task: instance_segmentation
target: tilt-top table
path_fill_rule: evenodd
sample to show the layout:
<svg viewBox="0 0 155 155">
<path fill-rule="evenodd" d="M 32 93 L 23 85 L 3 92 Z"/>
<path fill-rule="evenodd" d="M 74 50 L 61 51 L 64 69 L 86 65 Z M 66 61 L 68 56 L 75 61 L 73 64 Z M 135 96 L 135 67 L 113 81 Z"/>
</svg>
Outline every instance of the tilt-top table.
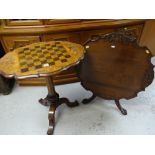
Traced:
<svg viewBox="0 0 155 155">
<path fill-rule="evenodd" d="M 145 88 L 151 84 L 154 78 L 154 66 L 151 62 L 152 55 L 150 50 L 146 47 L 142 47 L 138 45 L 137 37 L 134 31 L 130 31 L 126 32 L 113 32 L 106 34 L 101 35 L 97 35 L 89 39 L 84 46 L 85 46 L 86 50 L 84 58 L 79 66 L 78 73 L 82 86 L 87 90 L 91 91 L 94 94 L 89 98 L 83 99 L 83 103 L 86 104 L 90 102 L 97 96 L 101 97 L 108 100 L 114 100 L 116 105 L 120 111 L 123 115 L 127 115 L 127 110 L 122 107 L 120 103 L 120 99 L 130 99 L 137 96 L 138 93 L 145 90 Z"/>
<path fill-rule="evenodd" d="M 50 106 L 49 111 L 48 117 L 49 121 L 49 127 L 47 133 L 48 134 L 53 134 L 55 122 L 55 111 L 57 107 L 63 103 L 66 103 L 69 107 L 73 107 L 78 105 L 78 101 L 72 102 L 68 102 L 70 101 L 66 98 L 59 98 L 59 96 L 56 92 L 54 87 L 53 82 L 52 76 L 62 71 L 67 69 L 72 66 L 78 64 L 83 57 L 84 55 L 84 47 L 78 44 L 65 41 L 51 41 L 49 42 L 42 42 L 36 43 L 19 48 L 16 49 L 12 52 L 7 53 L 4 57 L 0 59 L 0 74 L 7 78 L 11 78 L 13 77 L 17 79 L 33 78 L 42 77 L 46 77 L 47 86 L 48 90 L 48 94 L 45 99 L 40 99 L 39 101 L 42 105 L 49 106 Z"/>
</svg>

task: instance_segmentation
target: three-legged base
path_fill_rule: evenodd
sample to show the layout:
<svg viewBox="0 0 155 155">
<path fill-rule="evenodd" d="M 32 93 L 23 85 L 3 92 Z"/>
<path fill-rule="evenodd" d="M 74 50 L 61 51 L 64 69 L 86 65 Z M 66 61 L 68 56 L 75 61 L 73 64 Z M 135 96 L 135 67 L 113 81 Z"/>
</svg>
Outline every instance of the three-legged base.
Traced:
<svg viewBox="0 0 155 155">
<path fill-rule="evenodd" d="M 54 131 L 55 121 L 55 112 L 58 106 L 62 105 L 60 104 L 65 104 L 70 107 L 74 107 L 79 105 L 79 104 L 76 100 L 75 102 L 71 102 L 66 98 L 59 98 L 59 94 L 57 93 L 56 92 L 54 87 L 53 80 L 51 76 L 50 76 L 46 78 L 46 81 L 48 90 L 48 94 L 44 99 L 40 99 L 39 101 L 42 105 L 46 106 L 50 106 L 48 116 L 49 123 L 49 127 L 47 133 L 48 135 L 52 135 Z"/>
<path fill-rule="evenodd" d="M 71 102 L 66 98 L 59 98 L 59 94 L 57 92 L 56 94 L 55 88 L 53 82 L 52 76 L 48 76 L 50 77 L 46 77 L 46 82 L 48 90 L 48 94 L 44 99 L 40 99 L 39 101 L 42 105 L 46 106 L 50 106 L 48 115 L 49 125 L 47 133 L 48 135 L 52 135 L 54 131 L 55 121 L 55 112 L 58 106 L 62 105 L 60 104 L 65 104 L 70 107 L 74 107 L 79 105 L 77 101 L 73 102 Z"/>
<path fill-rule="evenodd" d="M 115 103 L 117 107 L 123 115 L 127 115 L 127 110 L 122 107 L 119 101 L 120 100 L 115 100 Z M 90 98 L 83 99 L 82 103 L 84 104 L 88 104 L 97 97 L 96 96 L 94 93 Z"/>
<path fill-rule="evenodd" d="M 56 92 L 56 95 L 53 96 L 47 95 L 48 96 L 44 99 L 40 99 L 39 101 L 42 105 L 46 106 L 50 106 L 48 115 L 49 125 L 47 133 L 48 135 L 52 135 L 54 131 L 55 123 L 55 112 L 58 106 L 62 105 L 60 104 L 65 104 L 70 107 L 74 107 L 79 105 L 79 104 L 76 100 L 75 102 L 71 102 L 66 98 L 59 98 L 59 96 Z"/>
</svg>

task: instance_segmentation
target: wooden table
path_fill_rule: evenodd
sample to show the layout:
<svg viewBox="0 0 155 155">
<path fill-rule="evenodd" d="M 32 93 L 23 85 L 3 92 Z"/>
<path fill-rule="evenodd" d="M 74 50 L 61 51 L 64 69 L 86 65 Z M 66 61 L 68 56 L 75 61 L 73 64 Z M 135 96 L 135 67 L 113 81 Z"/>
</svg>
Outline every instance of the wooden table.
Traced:
<svg viewBox="0 0 155 155">
<path fill-rule="evenodd" d="M 119 100 L 124 98 L 126 99 L 130 99 L 137 96 L 138 92 L 146 90 L 144 89 L 151 84 L 154 78 L 154 69 L 153 71 L 154 66 L 151 62 L 152 55 L 150 50 L 146 47 L 140 47 L 137 43 L 137 38 L 134 31 L 129 32 L 115 32 L 102 35 L 98 35 L 91 38 L 87 41 L 85 45 L 86 49 L 85 57 L 81 62 L 79 70 L 79 77 L 81 81 L 82 86 L 93 93 L 92 97 L 83 100 L 83 103 L 88 103 L 94 99 L 97 96 L 110 100 L 115 100 L 116 105 L 123 115 L 127 115 L 127 111 L 120 104 Z"/>
<path fill-rule="evenodd" d="M 7 78 L 11 78 L 14 77 L 17 79 L 33 78 L 42 77 L 46 77 L 48 91 L 48 95 L 44 99 L 40 99 L 39 101 L 42 105 L 49 106 L 50 106 L 49 111 L 48 117 L 49 121 L 49 127 L 47 133 L 48 134 L 53 134 L 55 122 L 55 111 L 57 107 L 63 103 L 66 103 L 69 107 L 73 107 L 78 105 L 78 101 L 72 102 L 68 102 L 70 101 L 66 98 L 59 98 L 59 96 L 56 92 L 54 87 L 53 82 L 52 76 L 62 71 L 67 69 L 72 66 L 78 64 L 83 57 L 84 55 L 84 49 L 81 45 L 65 41 L 52 41 L 48 42 L 44 42 L 36 43 L 19 48 L 16 49 L 12 52 L 7 53 L 4 57 L 0 59 L 0 74 Z"/>
</svg>

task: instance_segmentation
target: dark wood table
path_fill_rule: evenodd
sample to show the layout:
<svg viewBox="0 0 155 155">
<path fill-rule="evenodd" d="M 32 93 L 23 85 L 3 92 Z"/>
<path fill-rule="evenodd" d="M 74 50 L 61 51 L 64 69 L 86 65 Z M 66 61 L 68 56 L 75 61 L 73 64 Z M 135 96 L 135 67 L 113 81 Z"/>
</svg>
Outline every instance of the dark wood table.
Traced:
<svg viewBox="0 0 155 155">
<path fill-rule="evenodd" d="M 72 102 L 71 102 L 66 98 L 60 98 L 58 93 L 56 93 L 53 82 L 52 76 L 77 64 L 78 64 L 83 57 L 84 55 L 84 49 L 81 45 L 69 42 L 63 41 L 52 41 L 48 42 L 42 42 L 36 43 L 19 48 L 16 49 L 12 52 L 7 53 L 4 57 L 0 59 L 0 74 L 7 78 L 10 78 L 14 77 L 17 79 L 33 78 L 42 77 L 46 77 L 47 86 L 48 90 L 48 94 L 44 99 L 40 99 L 39 101 L 42 105 L 46 106 L 50 106 L 49 111 L 48 117 L 49 121 L 49 127 L 47 133 L 48 134 L 53 134 L 55 122 L 55 112 L 57 107 L 63 103 L 66 103 L 69 107 L 73 107 L 78 105 L 78 101 Z"/>
<path fill-rule="evenodd" d="M 126 115 L 127 111 L 121 106 L 119 100 L 123 98 L 128 99 L 132 98 L 137 96 L 138 92 L 144 91 L 147 86 L 151 84 L 154 78 L 154 73 L 153 69 L 154 65 L 151 63 L 151 59 L 152 55 L 150 50 L 146 47 L 140 47 L 137 43 L 137 39 L 135 33 L 132 31 L 125 32 L 115 32 L 103 35 L 99 35 L 89 39 L 85 44 L 86 51 L 84 59 L 81 62 L 78 72 L 79 78 L 80 76 L 82 86 L 88 90 L 89 90 L 94 94 L 90 98 L 82 100 L 84 104 L 88 103 L 94 99 L 97 96 L 110 100 L 114 100 L 118 108 L 122 114 Z"/>
</svg>

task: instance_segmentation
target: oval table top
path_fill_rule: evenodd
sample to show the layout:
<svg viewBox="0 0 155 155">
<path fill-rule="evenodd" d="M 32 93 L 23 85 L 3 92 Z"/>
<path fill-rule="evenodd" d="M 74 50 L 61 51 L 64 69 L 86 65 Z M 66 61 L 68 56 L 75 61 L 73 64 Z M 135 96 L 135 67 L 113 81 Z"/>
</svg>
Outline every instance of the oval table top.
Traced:
<svg viewBox="0 0 155 155">
<path fill-rule="evenodd" d="M 36 77 L 43 77 L 53 75 L 67 69 L 68 68 L 80 62 L 80 61 L 84 56 L 84 47 L 79 44 L 69 42 L 65 41 L 52 41 L 48 42 L 43 42 L 35 43 L 22 47 L 18 48 L 13 51 L 8 53 L 1 58 L 0 61 L 0 74 L 8 78 L 15 77 L 16 79 L 20 79 Z"/>
</svg>

